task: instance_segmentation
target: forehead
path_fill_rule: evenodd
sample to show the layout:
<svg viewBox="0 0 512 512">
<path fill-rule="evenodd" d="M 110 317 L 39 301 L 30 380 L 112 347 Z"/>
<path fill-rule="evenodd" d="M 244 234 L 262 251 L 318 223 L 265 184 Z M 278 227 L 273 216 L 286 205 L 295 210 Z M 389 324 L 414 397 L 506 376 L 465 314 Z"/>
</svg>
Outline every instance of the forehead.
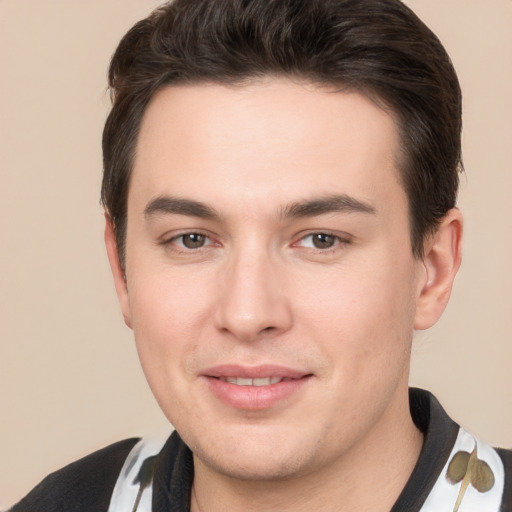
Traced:
<svg viewBox="0 0 512 512">
<path fill-rule="evenodd" d="M 304 83 L 297 83 L 284 79 L 270 79 L 244 86 L 226 86 L 215 84 L 201 84 L 169 87 L 158 92 L 149 104 L 141 124 L 128 203 L 164 194 L 190 196 L 205 202 L 219 202 L 227 207 L 232 204 L 243 207 L 245 201 L 252 200 L 266 203 L 294 201 L 298 196 L 340 193 L 358 196 L 362 201 L 383 200 L 386 192 L 400 188 L 396 162 L 399 145 L 396 126 L 392 117 L 363 95 L 353 92 L 339 92 Z"/>
</svg>

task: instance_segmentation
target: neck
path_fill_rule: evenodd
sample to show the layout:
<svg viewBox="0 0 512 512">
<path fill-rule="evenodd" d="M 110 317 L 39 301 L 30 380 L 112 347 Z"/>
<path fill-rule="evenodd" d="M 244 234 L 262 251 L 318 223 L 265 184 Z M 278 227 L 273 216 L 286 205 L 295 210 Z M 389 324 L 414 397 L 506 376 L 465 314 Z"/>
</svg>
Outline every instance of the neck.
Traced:
<svg viewBox="0 0 512 512">
<path fill-rule="evenodd" d="M 378 512 L 390 510 L 404 487 L 418 459 L 423 440 L 422 434 L 416 429 L 410 416 L 407 398 L 402 397 L 386 413 L 389 418 L 382 418 L 378 425 L 339 459 L 330 464 L 293 478 L 275 481 L 243 481 L 218 473 L 194 458 L 195 474 L 191 504 L 191 512 L 219 512 L 227 510 L 235 512 L 268 512 L 278 510 L 282 512 L 300 512 L 314 510 L 321 512 L 345 512 L 359 510 Z"/>
</svg>

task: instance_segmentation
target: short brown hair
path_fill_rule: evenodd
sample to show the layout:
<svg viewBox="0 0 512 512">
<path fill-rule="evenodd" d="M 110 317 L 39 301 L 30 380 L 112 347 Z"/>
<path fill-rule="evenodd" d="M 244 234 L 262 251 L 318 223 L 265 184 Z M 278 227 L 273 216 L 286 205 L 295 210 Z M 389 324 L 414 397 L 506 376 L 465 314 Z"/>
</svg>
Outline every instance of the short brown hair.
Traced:
<svg viewBox="0 0 512 512">
<path fill-rule="evenodd" d="M 113 105 L 103 133 L 104 171 L 101 200 L 114 225 L 121 262 L 124 266 L 128 190 L 140 124 L 146 108 L 156 91 L 168 85 L 204 82 L 235 84 L 265 76 L 288 76 L 339 88 L 359 91 L 391 111 L 397 121 L 401 140 L 400 171 L 402 183 L 408 197 L 412 250 L 415 256 L 422 257 L 424 236 L 435 231 L 441 218 L 455 206 L 461 162 L 461 93 L 457 77 L 449 57 L 438 39 L 413 12 L 398 0 L 174 0 L 157 9 L 147 18 L 137 23 L 122 39 L 112 59 L 109 72 L 109 83 Z"/>
</svg>

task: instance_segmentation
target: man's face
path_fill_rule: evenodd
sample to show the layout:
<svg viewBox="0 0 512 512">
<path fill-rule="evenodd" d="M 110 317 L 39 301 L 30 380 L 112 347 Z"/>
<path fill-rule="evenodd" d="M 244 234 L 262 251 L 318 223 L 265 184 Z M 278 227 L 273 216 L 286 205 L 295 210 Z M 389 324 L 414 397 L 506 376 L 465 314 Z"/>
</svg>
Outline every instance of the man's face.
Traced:
<svg viewBox="0 0 512 512">
<path fill-rule="evenodd" d="M 360 94 L 332 92 L 284 80 L 273 80 L 232 88 L 216 85 L 177 86 L 158 92 L 143 118 L 129 193 L 126 250 L 127 289 L 123 304 L 125 318 L 134 331 L 141 362 L 150 385 L 163 411 L 195 454 L 197 462 L 229 475 L 247 478 L 284 478 L 320 470 L 397 428 L 406 417 L 409 356 L 418 296 L 421 292 L 424 264 L 412 257 L 407 202 L 396 167 L 398 140 L 394 119 Z"/>
</svg>

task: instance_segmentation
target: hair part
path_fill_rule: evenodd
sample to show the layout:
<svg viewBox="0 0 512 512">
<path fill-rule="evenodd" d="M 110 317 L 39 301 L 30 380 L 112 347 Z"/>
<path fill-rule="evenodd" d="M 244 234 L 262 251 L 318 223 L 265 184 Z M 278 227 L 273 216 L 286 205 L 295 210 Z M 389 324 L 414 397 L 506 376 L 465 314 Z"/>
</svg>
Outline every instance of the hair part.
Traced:
<svg viewBox="0 0 512 512">
<path fill-rule="evenodd" d="M 163 87 L 179 84 L 208 82 L 223 84 L 242 84 L 270 76 L 289 77 L 336 89 L 361 92 L 391 113 L 396 121 L 401 143 L 397 160 L 401 181 L 408 198 L 412 250 L 415 257 L 422 258 L 425 237 L 435 232 L 441 220 L 456 203 L 461 161 L 461 93 L 458 80 L 449 57 L 439 40 L 414 13 L 399 0 L 174 0 L 157 9 L 147 18 L 139 22 L 123 37 L 111 61 L 109 72 L 109 84 L 113 106 L 103 131 L 103 154 L 104 170 L 101 201 L 114 226 L 121 265 L 125 264 L 125 252 L 128 193 L 140 126 L 145 111 L 154 94 Z"/>
</svg>

